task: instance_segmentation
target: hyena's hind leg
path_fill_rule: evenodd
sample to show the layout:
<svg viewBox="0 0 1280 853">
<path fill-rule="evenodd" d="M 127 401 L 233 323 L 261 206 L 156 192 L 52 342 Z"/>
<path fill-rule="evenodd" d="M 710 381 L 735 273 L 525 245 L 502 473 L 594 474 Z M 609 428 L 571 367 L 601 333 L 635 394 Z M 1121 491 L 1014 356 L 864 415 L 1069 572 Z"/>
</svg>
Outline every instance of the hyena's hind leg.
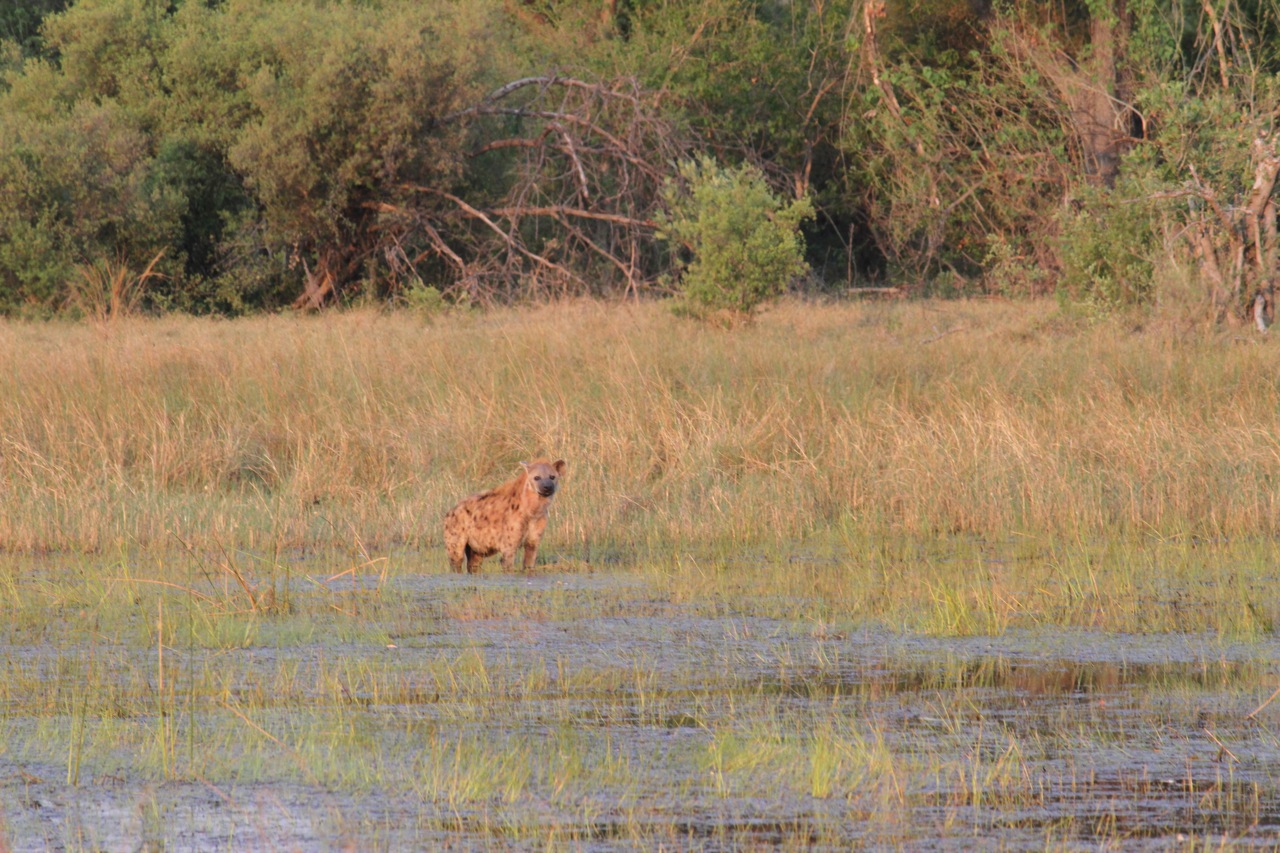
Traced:
<svg viewBox="0 0 1280 853">
<path fill-rule="evenodd" d="M 468 558 L 470 550 L 467 546 L 465 537 L 454 532 L 446 524 L 445 541 L 445 547 L 451 571 L 459 573 L 463 571 L 464 560 Z"/>
</svg>

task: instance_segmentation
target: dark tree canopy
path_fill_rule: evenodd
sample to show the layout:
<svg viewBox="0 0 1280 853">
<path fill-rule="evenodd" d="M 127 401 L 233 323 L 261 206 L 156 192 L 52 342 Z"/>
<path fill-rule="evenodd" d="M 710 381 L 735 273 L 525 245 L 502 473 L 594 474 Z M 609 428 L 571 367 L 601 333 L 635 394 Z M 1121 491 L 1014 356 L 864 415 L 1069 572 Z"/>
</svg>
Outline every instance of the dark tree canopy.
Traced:
<svg viewBox="0 0 1280 853">
<path fill-rule="evenodd" d="M 913 293 L 1058 293 L 1097 306 L 1147 302 L 1169 263 L 1195 271 L 1221 315 L 1230 316 L 1270 287 L 1275 258 L 1272 119 L 1280 105 L 1280 0 L 1095 0 L 1007 4 L 975 0 L 806 0 L 448 2 L 444 0 L 43 0 L 0 8 L 0 312 L 44 315 L 81 305 L 105 265 L 138 291 L 137 308 L 239 313 L 291 305 L 312 308 L 432 287 L 448 299 L 484 303 L 572 294 L 663 296 L 679 290 L 689 248 L 657 238 L 682 165 L 708 158 L 728 170 L 749 165 L 784 199 L 809 199 L 816 215 L 803 225 L 808 258 L 803 286 L 830 291 L 885 284 Z"/>
</svg>

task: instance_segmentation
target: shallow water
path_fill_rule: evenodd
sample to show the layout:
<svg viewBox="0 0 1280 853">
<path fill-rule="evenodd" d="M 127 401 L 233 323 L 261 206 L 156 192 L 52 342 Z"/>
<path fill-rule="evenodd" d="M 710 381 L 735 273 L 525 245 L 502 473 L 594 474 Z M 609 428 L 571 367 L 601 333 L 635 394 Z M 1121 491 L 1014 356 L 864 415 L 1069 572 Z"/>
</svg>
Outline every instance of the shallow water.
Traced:
<svg viewBox="0 0 1280 853">
<path fill-rule="evenodd" d="M 0 760 L 0 849 L 236 850 L 455 849 L 808 848 L 1162 849 L 1196 839 L 1271 849 L 1280 839 L 1280 701 L 1249 718 L 1279 684 L 1280 640 L 1237 642 L 1201 635 L 1117 635 L 1078 631 L 944 639 L 776 620 L 673 603 L 630 574 L 412 575 L 387 579 L 365 635 L 288 634 L 289 615 L 275 618 L 276 635 L 239 647 L 165 646 L 166 678 L 178 681 L 165 721 L 155 711 L 157 650 L 143 642 L 105 641 L 87 631 L 81 644 L 9 641 L 1 648 L 10 684 L 41 684 L 72 698 L 82 669 L 115 692 L 79 718 L 83 747 L 75 747 L 75 704 L 4 690 Z M 291 595 L 300 611 L 323 612 L 323 598 L 357 592 L 366 582 L 340 578 L 323 585 L 294 580 Z M 162 773 L 153 741 L 160 730 L 172 733 L 172 765 Z M 79 785 L 66 784 L 73 755 L 80 753 Z"/>
</svg>

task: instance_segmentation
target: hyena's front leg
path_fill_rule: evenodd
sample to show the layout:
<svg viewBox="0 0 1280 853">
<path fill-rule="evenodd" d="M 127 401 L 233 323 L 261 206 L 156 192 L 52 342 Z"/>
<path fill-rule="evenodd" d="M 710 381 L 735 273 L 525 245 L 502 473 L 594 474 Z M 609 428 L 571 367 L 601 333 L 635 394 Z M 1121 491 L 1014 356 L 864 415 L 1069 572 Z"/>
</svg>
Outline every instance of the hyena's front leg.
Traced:
<svg viewBox="0 0 1280 853">
<path fill-rule="evenodd" d="M 532 568 L 535 562 L 540 541 L 547 525 L 547 517 L 532 520 L 529 526 L 524 543 L 524 550 L 523 569 L 527 572 Z"/>
<path fill-rule="evenodd" d="M 511 572 L 513 569 L 516 552 L 520 542 L 518 529 L 510 529 L 500 547 L 500 558 L 502 571 Z"/>
</svg>

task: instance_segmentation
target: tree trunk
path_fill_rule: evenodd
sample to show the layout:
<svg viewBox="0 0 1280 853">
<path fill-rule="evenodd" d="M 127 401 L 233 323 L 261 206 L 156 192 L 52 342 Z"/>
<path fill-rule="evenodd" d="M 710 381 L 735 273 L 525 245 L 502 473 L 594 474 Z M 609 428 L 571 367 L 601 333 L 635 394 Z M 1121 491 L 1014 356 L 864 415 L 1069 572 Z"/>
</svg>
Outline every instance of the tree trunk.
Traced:
<svg viewBox="0 0 1280 853">
<path fill-rule="evenodd" d="M 1129 139 L 1127 128 L 1131 110 L 1117 98 L 1119 93 L 1118 59 L 1123 57 L 1128 38 L 1129 24 L 1125 0 L 1116 0 L 1111 9 L 1091 16 L 1089 57 L 1079 67 L 1081 74 L 1074 82 L 1074 91 L 1070 97 L 1074 122 L 1081 139 L 1086 167 L 1091 179 L 1107 187 L 1113 186 L 1118 173 L 1120 156 Z"/>
<path fill-rule="evenodd" d="M 1046 44 L 1029 25 L 1014 43 L 1014 48 L 1051 81 L 1068 112 L 1072 129 L 1079 141 L 1084 169 L 1088 178 L 1099 185 L 1112 187 L 1118 174 L 1120 158 L 1130 141 L 1134 113 L 1126 102 L 1128 73 L 1123 71 L 1131 23 L 1125 0 L 1113 0 L 1110 8 L 1091 14 L 1089 22 L 1090 44 L 1082 55 L 1074 58 L 1059 47 Z"/>
<path fill-rule="evenodd" d="M 310 311 L 318 310 L 331 302 L 337 297 L 338 289 L 352 274 L 359 264 L 352 259 L 353 253 L 334 247 L 326 247 L 320 251 L 314 271 L 304 260 L 304 292 L 293 301 L 293 308 Z"/>
</svg>

